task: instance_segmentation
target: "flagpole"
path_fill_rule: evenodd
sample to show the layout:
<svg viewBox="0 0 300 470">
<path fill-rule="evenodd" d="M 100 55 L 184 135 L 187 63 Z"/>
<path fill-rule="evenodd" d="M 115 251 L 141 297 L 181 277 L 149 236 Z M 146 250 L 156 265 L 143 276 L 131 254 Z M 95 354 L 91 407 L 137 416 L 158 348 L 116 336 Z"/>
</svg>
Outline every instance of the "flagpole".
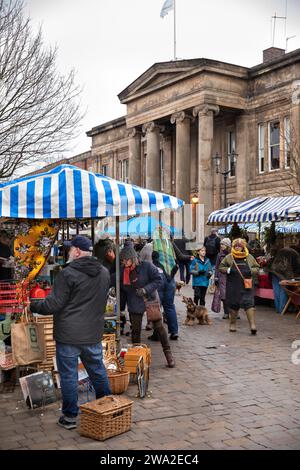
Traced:
<svg viewBox="0 0 300 470">
<path fill-rule="evenodd" d="M 174 58 L 175 62 L 177 60 L 176 53 L 176 0 L 174 0 Z"/>
</svg>

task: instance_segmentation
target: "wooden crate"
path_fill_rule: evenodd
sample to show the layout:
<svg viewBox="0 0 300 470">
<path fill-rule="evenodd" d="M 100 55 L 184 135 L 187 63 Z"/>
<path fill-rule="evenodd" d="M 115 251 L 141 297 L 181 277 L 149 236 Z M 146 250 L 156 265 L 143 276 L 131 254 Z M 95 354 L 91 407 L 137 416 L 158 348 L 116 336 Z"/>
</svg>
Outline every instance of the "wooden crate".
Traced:
<svg viewBox="0 0 300 470">
<path fill-rule="evenodd" d="M 54 370 L 53 359 L 56 353 L 56 344 L 53 338 L 53 315 L 43 316 L 34 317 L 36 322 L 44 325 L 45 342 L 46 348 L 46 357 L 44 361 L 37 364 L 38 371 L 44 370 L 45 371 L 51 372 Z"/>
<path fill-rule="evenodd" d="M 144 362 L 146 367 L 149 368 L 149 367 L 151 363 L 151 349 L 146 345 L 141 345 L 135 347 L 129 348 L 124 357 L 124 368 L 134 375 L 136 374 L 136 368 L 139 361 L 140 357 L 144 357 Z"/>
</svg>

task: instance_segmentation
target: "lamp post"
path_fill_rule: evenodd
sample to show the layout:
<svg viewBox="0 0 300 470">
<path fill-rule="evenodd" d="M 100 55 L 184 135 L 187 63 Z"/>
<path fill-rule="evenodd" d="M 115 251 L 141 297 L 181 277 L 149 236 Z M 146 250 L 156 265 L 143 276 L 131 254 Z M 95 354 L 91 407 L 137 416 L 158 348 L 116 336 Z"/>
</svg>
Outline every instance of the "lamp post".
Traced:
<svg viewBox="0 0 300 470">
<path fill-rule="evenodd" d="M 232 170 L 235 166 L 236 161 L 238 154 L 233 150 L 229 155 L 228 153 L 228 157 L 230 157 L 230 168 L 224 171 L 221 171 L 221 161 L 222 159 L 218 152 L 212 158 L 215 163 L 216 173 L 217 174 L 221 174 L 224 178 L 224 206 L 226 209 L 227 205 L 227 180 L 228 176 L 232 171 Z M 228 167 L 228 162 L 227 165 Z"/>
<path fill-rule="evenodd" d="M 199 202 L 199 198 L 197 192 L 195 192 L 191 198 L 192 206 L 192 228 L 194 232 L 196 229 L 196 209 L 197 205 Z"/>
</svg>

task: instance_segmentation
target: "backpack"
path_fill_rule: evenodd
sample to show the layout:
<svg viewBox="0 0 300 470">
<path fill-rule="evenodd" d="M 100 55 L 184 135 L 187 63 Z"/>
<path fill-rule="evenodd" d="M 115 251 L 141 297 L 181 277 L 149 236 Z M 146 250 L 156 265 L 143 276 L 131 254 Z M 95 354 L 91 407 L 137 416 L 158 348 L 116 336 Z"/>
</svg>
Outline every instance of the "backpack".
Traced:
<svg viewBox="0 0 300 470">
<path fill-rule="evenodd" d="M 217 254 L 216 243 L 217 238 L 212 238 L 208 237 L 206 240 L 205 244 L 206 252 L 206 256 L 213 256 Z"/>
</svg>

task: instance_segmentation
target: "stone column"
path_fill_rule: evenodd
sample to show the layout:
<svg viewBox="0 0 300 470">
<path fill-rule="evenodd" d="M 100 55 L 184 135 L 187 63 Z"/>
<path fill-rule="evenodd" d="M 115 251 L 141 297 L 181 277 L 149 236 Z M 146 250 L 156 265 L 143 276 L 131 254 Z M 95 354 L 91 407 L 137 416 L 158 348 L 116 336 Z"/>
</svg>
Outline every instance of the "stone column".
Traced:
<svg viewBox="0 0 300 470">
<path fill-rule="evenodd" d="M 203 106 L 198 106 L 193 109 L 193 115 L 198 118 L 198 187 L 199 203 L 204 205 L 204 223 L 206 223 L 208 216 L 213 210 L 213 176 L 212 153 L 213 147 L 214 113 L 218 115 L 219 107 L 214 105 L 201 105 Z M 206 225 L 205 232 L 209 233 L 209 228 Z"/>
<path fill-rule="evenodd" d="M 160 135 L 161 127 L 157 125 L 153 122 L 148 123 L 143 125 L 143 132 L 146 133 L 147 143 L 146 171 L 146 188 L 151 189 L 156 191 L 160 191 L 161 187 L 160 155 Z"/>
<path fill-rule="evenodd" d="M 164 192 L 168 194 L 172 194 L 172 135 L 168 133 L 164 135 L 163 146 L 163 151 L 164 171 Z"/>
<path fill-rule="evenodd" d="M 128 134 L 129 138 L 129 183 L 131 184 L 141 186 L 141 133 L 135 128 L 129 130 Z"/>
<path fill-rule="evenodd" d="M 190 204 L 190 154 L 191 150 L 190 131 L 190 118 L 184 111 L 173 114 L 171 117 L 171 122 L 172 124 L 176 123 L 176 197 L 184 200 L 186 204 Z"/>
<path fill-rule="evenodd" d="M 246 115 L 236 116 L 236 148 L 235 150 L 238 155 L 236 162 L 236 202 L 241 202 L 247 200 L 249 195 L 249 169 L 248 165 L 250 150 L 248 135 L 249 123 L 249 116 Z"/>
<path fill-rule="evenodd" d="M 292 98 L 292 103 L 290 117 L 290 140 L 291 162 L 291 171 L 295 174 L 296 172 L 297 177 L 293 179 L 291 183 L 294 188 L 295 193 L 299 195 L 300 187 L 300 179 L 297 170 L 296 164 L 299 164 L 300 154 L 299 150 L 300 148 L 300 93 L 299 88 L 295 88 Z"/>
</svg>

